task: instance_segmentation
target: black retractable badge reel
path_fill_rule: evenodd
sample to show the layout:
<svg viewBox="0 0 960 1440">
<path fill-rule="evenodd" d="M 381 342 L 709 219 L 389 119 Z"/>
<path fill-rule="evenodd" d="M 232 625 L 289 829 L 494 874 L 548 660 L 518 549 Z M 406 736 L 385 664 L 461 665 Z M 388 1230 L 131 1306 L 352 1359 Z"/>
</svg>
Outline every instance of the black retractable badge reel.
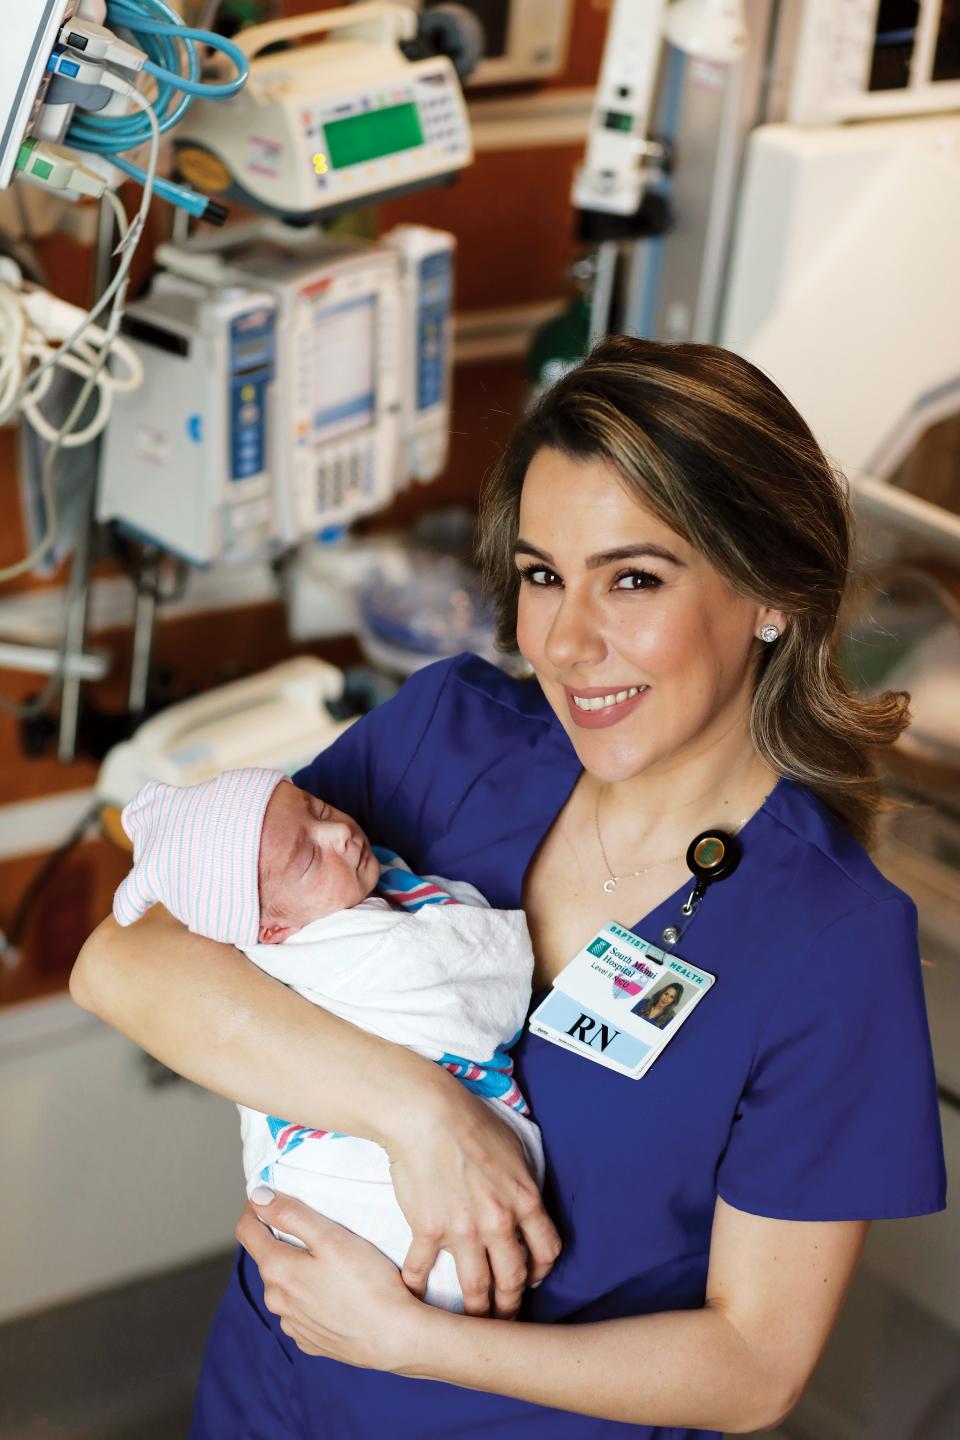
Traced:
<svg viewBox="0 0 960 1440">
<path fill-rule="evenodd" d="M 720 830 L 708 830 L 695 837 L 690 844 L 686 853 L 686 862 L 695 880 L 694 888 L 681 907 L 682 922 L 678 925 L 669 925 L 662 931 L 662 940 L 667 949 L 672 949 L 681 938 L 710 885 L 727 878 L 736 870 L 742 856 L 742 846 L 734 836 Z"/>
</svg>

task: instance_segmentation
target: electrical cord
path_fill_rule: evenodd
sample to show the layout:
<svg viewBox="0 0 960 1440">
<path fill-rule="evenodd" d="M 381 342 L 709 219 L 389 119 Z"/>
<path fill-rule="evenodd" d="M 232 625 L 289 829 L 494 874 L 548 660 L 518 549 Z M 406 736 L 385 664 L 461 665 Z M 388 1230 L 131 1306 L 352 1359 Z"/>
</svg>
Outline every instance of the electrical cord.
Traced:
<svg viewBox="0 0 960 1440">
<path fill-rule="evenodd" d="M 140 68 L 154 80 L 157 91 L 151 104 L 162 135 L 174 127 L 183 117 L 194 98 L 215 99 L 229 98 L 243 88 L 249 73 L 248 59 L 236 44 L 210 31 L 186 26 L 165 0 L 108 0 L 107 17 L 109 24 L 127 35 L 144 58 Z M 143 170 L 122 153 L 136 148 L 148 138 L 141 117 L 77 111 L 68 128 L 67 141 L 78 149 L 102 156 L 142 184 L 146 178 Z M 158 194 L 200 218 L 221 224 L 226 212 L 219 203 L 170 181 L 160 180 L 154 185 Z M 201 52 L 210 49 L 220 52 L 234 65 L 236 74 L 227 81 L 201 81 Z M 73 41 L 85 38 L 84 25 L 80 23 L 64 26 L 60 39 L 73 50 Z M 129 61 L 113 61 L 131 69 Z M 107 72 L 116 76 L 116 70 L 108 65 Z"/>
<path fill-rule="evenodd" d="M 113 253 L 122 257 L 114 275 L 96 303 L 61 345 L 61 351 L 70 351 L 111 301 L 111 320 L 107 327 L 107 335 L 118 333 L 127 281 L 135 250 L 143 231 L 153 192 L 159 153 L 159 127 L 148 101 L 134 87 L 130 87 L 130 97 L 148 118 L 151 129 L 151 152 L 139 209 L 132 223 L 127 227 L 125 217 L 120 241 Z M 30 373 L 21 392 L 21 399 L 35 392 L 41 377 L 59 361 L 57 352 Z M 123 213 L 116 196 L 113 196 L 114 213 L 119 217 Z M 0 571 L 0 581 L 7 577 L 5 572 Z M 113 192 L 105 189 L 104 198 Z M 116 300 L 121 295 L 119 306 Z"/>
<path fill-rule="evenodd" d="M 246 81 L 249 65 L 239 46 L 211 32 L 186 27 L 165 0 L 109 0 L 107 18 L 137 42 L 137 50 L 105 28 L 77 18 L 65 25 L 60 37 L 65 49 L 52 55 L 50 67 L 66 89 L 101 88 L 125 97 L 140 115 L 112 116 L 75 111 L 67 137 L 71 144 L 110 162 L 142 184 L 141 205 L 129 226 L 120 201 L 104 180 L 57 147 L 31 139 L 21 148 L 17 167 L 46 188 L 101 197 L 113 210 L 120 234 L 117 269 L 101 296 L 56 349 L 30 333 L 29 314 L 7 294 L 0 294 L 0 415 L 18 407 L 49 444 L 40 475 L 46 525 L 39 543 L 21 561 L 0 569 L 0 583 L 30 571 L 55 542 L 58 518 L 54 475 L 61 449 L 91 442 L 107 423 L 112 390 L 133 388 L 143 376 L 134 352 L 118 336 L 133 257 L 142 234 L 154 192 L 207 220 L 221 224 L 227 213 L 221 204 L 157 177 L 160 135 L 177 123 L 195 97 L 224 98 L 236 93 Z M 25 718 L 41 713 L 63 684 L 69 620 L 80 598 L 71 575 L 63 634 L 53 674 L 40 693 L 24 704 L 0 696 L 0 710 Z M 39 407 L 52 382 L 54 366 L 70 370 L 84 378 L 76 400 L 58 430 L 48 422 Z M 223 53 L 236 67 L 236 77 L 226 82 L 201 83 L 198 46 Z M 152 77 L 156 91 L 154 104 L 109 63 L 136 74 L 141 68 Z M 133 164 L 120 151 L 150 145 L 147 169 Z M 128 364 L 126 378 L 105 373 L 112 354 L 117 354 Z M 95 417 L 78 431 L 78 424 L 96 387 L 99 401 Z M 110 307 L 104 329 L 94 323 Z M 23 375 L 23 360 L 36 363 Z"/>
<path fill-rule="evenodd" d="M 40 894 L 45 886 L 84 837 L 87 830 L 99 817 L 101 806 L 99 800 L 86 811 L 61 844 L 46 858 L 27 885 L 16 907 L 8 934 L 0 937 L 0 962 L 13 969 L 20 961 L 20 946 L 28 921 Z"/>
<path fill-rule="evenodd" d="M 196 94 L 218 99 L 235 93 L 245 83 L 249 66 L 240 48 L 210 32 L 184 26 L 165 0 L 110 0 L 106 16 L 143 48 L 126 43 L 105 27 L 79 19 L 67 22 L 59 35 L 65 48 L 54 52 L 48 65 L 68 94 L 73 86 L 88 98 L 103 90 L 125 97 L 140 114 L 112 116 L 76 111 L 66 138 L 83 150 L 108 160 L 143 185 L 142 205 L 129 231 L 123 223 L 117 252 L 123 256 L 112 281 L 94 307 L 55 352 L 47 353 L 31 370 L 17 398 L 44 437 L 56 444 L 59 435 L 44 420 L 37 407 L 51 382 L 55 364 L 83 373 L 94 361 L 88 352 L 69 360 L 101 311 L 125 288 L 134 250 L 140 238 L 153 191 L 201 216 L 221 224 L 227 212 L 219 203 L 156 176 L 160 135 L 177 123 Z M 56 146 L 41 147 L 32 139 L 23 148 L 17 164 L 25 174 L 49 188 L 108 196 L 119 218 L 123 208 L 104 182 Z M 237 74 L 228 82 L 199 83 L 198 43 L 220 50 L 234 62 Z M 154 104 L 107 63 L 112 60 L 130 70 L 143 69 L 153 77 L 157 91 Z M 85 443 L 102 429 L 109 414 L 108 391 L 100 385 L 101 408 L 84 432 L 59 441 L 74 446 Z M 1 415 L 9 412 L 13 401 L 7 389 L 17 368 L 13 362 L 0 371 Z M 24 333 L 7 306 L 4 326 L 18 356 L 23 354 Z M 150 143 L 150 158 L 146 171 L 118 152 L 143 145 Z M 0 580 L 13 577 L 9 571 L 0 571 Z"/>
<path fill-rule="evenodd" d="M 114 255 L 121 255 L 121 260 L 112 279 L 96 303 L 70 336 L 64 342 L 64 348 L 69 350 L 92 322 L 96 320 L 109 303 L 113 302 L 111 313 L 115 318 L 118 329 L 122 304 L 118 312 L 116 298 L 121 289 L 125 292 L 127 280 L 134 253 L 141 237 L 152 197 L 159 155 L 159 124 L 148 100 L 135 87 L 129 86 L 129 97 L 145 116 L 149 125 L 151 149 L 148 167 L 144 174 L 144 184 L 140 207 L 132 223 L 121 231 L 121 239 L 114 251 Z M 42 372 L 56 361 L 52 358 L 30 375 L 31 389 Z M 118 200 L 113 212 L 119 216 L 120 212 Z M 105 190 L 104 196 L 112 194 L 110 190 Z"/>
<path fill-rule="evenodd" d="M 53 356 L 57 367 L 85 377 L 97 362 L 97 347 L 106 344 L 106 332 L 92 324 L 71 351 L 58 348 L 66 329 L 85 313 L 37 286 L 25 285 L 18 266 L 0 257 L 0 426 L 12 422 L 19 412 L 48 443 L 55 443 L 59 429 L 48 421 L 39 407 L 54 381 L 55 369 L 46 370 L 38 385 L 23 395 L 23 382 L 33 364 Z M 75 448 L 89 442 L 103 430 L 111 413 L 113 393 L 135 390 L 143 380 L 143 365 L 133 347 L 117 335 L 111 347 L 111 360 L 121 362 L 122 371 L 101 369 L 98 375 L 96 413 L 86 426 L 63 437 L 63 448 Z"/>
<path fill-rule="evenodd" d="M 45 455 L 41 473 L 41 490 L 45 504 L 46 522 L 43 536 L 31 552 L 19 561 L 0 570 L 0 582 L 13 579 L 31 570 L 51 546 L 55 538 L 58 514 L 56 504 L 54 483 L 56 462 L 65 439 L 71 432 L 85 408 L 88 400 L 109 357 L 110 345 L 104 345 L 91 365 L 75 402 Z"/>
<path fill-rule="evenodd" d="M 62 356 L 73 350 L 108 304 L 111 310 L 104 330 L 104 341 L 88 364 L 87 376 L 74 404 L 49 447 L 41 470 L 41 489 L 45 508 L 46 522 L 43 535 L 32 551 L 17 563 L 0 569 L 0 583 L 30 571 L 51 546 L 56 536 L 57 516 L 54 481 L 56 462 L 66 437 L 72 433 L 109 358 L 119 332 L 130 268 L 151 201 L 159 151 L 159 127 L 148 101 L 135 90 L 136 102 L 148 116 L 151 129 L 151 150 L 140 207 L 135 220 L 121 231 L 121 240 L 113 253 L 121 255 L 116 272 L 98 301 L 64 341 L 59 350 L 49 356 L 29 374 L 19 391 L 18 403 L 22 405 L 35 400 L 41 379 L 54 365 L 63 363 Z M 118 219 L 123 210 L 114 208 Z M 1 707 L 10 709 L 10 701 Z"/>
</svg>

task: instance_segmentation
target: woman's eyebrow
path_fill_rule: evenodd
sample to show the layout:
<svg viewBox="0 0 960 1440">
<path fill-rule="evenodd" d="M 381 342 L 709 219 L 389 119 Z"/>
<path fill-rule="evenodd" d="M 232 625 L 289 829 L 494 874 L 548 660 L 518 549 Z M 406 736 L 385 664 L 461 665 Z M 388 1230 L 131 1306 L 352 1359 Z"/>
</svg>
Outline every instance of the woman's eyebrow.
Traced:
<svg viewBox="0 0 960 1440">
<path fill-rule="evenodd" d="M 585 563 L 586 568 L 591 569 L 619 561 L 637 558 L 643 556 L 651 556 L 665 560 L 680 567 L 686 564 L 675 553 L 664 547 L 651 542 L 632 544 L 597 553 L 587 557 Z M 555 563 L 550 555 L 519 537 L 514 546 L 515 553 L 529 554 L 551 565 Z"/>
</svg>

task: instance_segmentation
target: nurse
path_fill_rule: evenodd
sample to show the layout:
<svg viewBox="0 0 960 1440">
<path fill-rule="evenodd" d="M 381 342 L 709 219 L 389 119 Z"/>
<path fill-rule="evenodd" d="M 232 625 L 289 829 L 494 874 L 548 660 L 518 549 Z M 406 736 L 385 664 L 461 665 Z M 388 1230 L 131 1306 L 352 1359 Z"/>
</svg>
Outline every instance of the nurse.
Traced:
<svg viewBox="0 0 960 1440">
<path fill-rule="evenodd" d="M 536 678 L 518 683 L 474 656 L 429 666 L 297 776 L 422 872 L 470 880 L 497 906 L 524 906 L 535 942 L 537 1003 L 573 955 L 611 918 L 658 946 L 671 927 L 685 926 L 673 954 L 715 980 L 640 1081 L 526 1031 L 517 1049 L 518 1077 L 543 1132 L 549 1169 L 542 1206 L 511 1133 L 440 1067 L 343 1024 L 275 984 L 234 951 L 188 934 L 159 909 L 122 932 L 108 919 L 81 953 L 73 995 L 182 1074 L 249 1106 L 381 1141 L 415 1238 L 401 1276 L 372 1246 L 284 1198 L 262 1194 L 237 1226 L 243 1248 L 209 1342 L 192 1433 L 194 1439 L 448 1440 L 457 1436 L 687 1440 L 772 1426 L 795 1404 L 828 1337 L 872 1218 L 924 1214 L 944 1206 L 944 1167 L 911 901 L 880 874 L 866 854 L 884 800 L 873 758 L 907 723 L 904 696 L 852 697 L 833 658 L 837 621 L 851 557 L 846 495 L 796 411 L 762 372 L 721 349 L 611 338 L 557 384 L 519 424 L 485 496 L 482 550 L 506 645 L 519 645 Z M 737 834 L 741 863 L 684 919 L 689 841 L 708 828 Z M 454 1317 L 417 1299 L 439 1246 L 454 1252 L 469 1313 Z M 653 1165 L 641 1138 L 666 1114 L 671 1126 Z M 303 1251 L 277 1242 L 257 1217 L 304 1240 Z"/>
<path fill-rule="evenodd" d="M 636 1014 L 658 1028 L 666 1028 L 674 1018 L 683 995 L 683 987 L 676 982 L 665 986 L 647 999 L 640 1002 L 632 1008 L 632 1013 Z"/>
</svg>

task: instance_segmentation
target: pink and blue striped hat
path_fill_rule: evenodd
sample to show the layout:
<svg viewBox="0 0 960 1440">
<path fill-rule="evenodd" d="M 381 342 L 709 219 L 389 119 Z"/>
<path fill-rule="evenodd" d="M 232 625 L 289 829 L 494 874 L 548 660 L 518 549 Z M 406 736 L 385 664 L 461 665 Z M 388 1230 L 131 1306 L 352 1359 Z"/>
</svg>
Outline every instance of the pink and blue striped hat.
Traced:
<svg viewBox="0 0 960 1440">
<path fill-rule="evenodd" d="M 259 937 L 260 913 L 258 870 L 260 840 L 265 812 L 276 786 L 287 777 L 279 770 L 248 768 L 224 772 L 208 781 L 184 788 L 148 781 L 122 812 L 121 822 L 134 847 L 134 866 L 114 894 L 113 913 L 120 925 L 131 925 L 156 903 L 161 903 L 192 931 L 212 939 L 239 945 L 255 944 Z"/>
</svg>

